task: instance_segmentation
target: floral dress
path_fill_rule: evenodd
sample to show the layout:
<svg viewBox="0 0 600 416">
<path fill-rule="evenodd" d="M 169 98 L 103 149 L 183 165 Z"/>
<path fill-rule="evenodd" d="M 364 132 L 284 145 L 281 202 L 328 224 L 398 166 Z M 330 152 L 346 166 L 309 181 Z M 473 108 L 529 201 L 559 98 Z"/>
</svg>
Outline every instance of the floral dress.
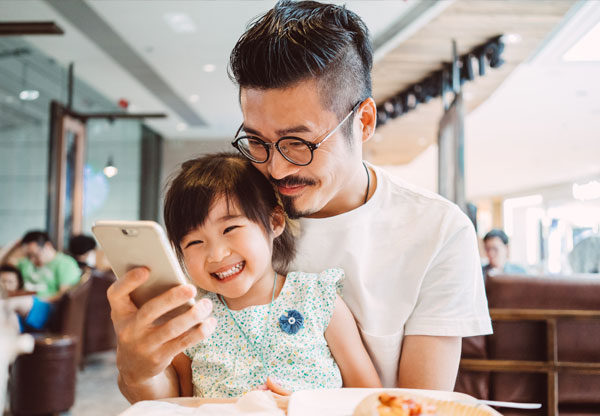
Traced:
<svg viewBox="0 0 600 416">
<path fill-rule="evenodd" d="M 217 321 L 217 327 L 211 336 L 193 347 L 186 349 L 185 353 L 192 361 L 192 376 L 195 396 L 208 397 L 236 397 L 264 385 L 267 375 L 279 380 L 284 388 L 292 391 L 322 388 L 342 388 L 341 375 L 328 347 L 324 335 L 332 315 L 340 282 L 344 275 L 341 269 L 329 269 L 317 274 L 290 272 L 279 295 L 273 302 L 269 320 L 269 304 L 254 306 L 238 311 L 230 311 L 246 336 L 240 330 L 226 308 L 213 292 L 206 295 L 213 303 L 213 314 Z M 249 345 L 247 339 L 254 344 L 255 348 Z"/>
</svg>

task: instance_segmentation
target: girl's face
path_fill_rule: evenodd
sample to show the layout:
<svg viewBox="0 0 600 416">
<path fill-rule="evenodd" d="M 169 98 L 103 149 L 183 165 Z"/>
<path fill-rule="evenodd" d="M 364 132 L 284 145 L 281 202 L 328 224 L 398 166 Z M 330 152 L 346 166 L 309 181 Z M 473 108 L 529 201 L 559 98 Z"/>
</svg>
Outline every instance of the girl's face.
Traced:
<svg viewBox="0 0 600 416">
<path fill-rule="evenodd" d="M 272 265 L 272 253 L 273 239 L 280 235 L 284 228 L 283 215 L 280 222 L 277 213 L 272 216 L 271 233 L 267 233 L 262 226 L 248 219 L 234 203 L 228 208 L 226 198 L 220 197 L 213 204 L 203 225 L 188 233 L 182 240 L 180 244 L 188 274 L 196 285 L 205 290 L 220 294 L 226 299 L 238 299 L 238 305 L 242 297 L 248 301 L 242 303 L 250 305 L 252 301 L 262 302 L 265 286 L 269 294 L 272 287 L 274 272 Z"/>
</svg>

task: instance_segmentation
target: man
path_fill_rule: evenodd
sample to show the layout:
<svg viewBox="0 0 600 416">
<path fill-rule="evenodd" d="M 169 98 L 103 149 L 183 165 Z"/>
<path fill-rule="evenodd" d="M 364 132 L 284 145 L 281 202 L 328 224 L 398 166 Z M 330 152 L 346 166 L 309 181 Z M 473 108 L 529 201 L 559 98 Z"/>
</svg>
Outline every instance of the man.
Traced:
<svg viewBox="0 0 600 416">
<path fill-rule="evenodd" d="M 345 269 L 344 298 L 356 318 L 364 340 L 384 385 L 453 390 L 460 356 L 461 337 L 491 332 L 473 226 L 457 207 L 438 196 L 401 184 L 377 167 L 362 163 L 362 143 L 372 137 L 376 121 L 376 106 L 371 94 L 372 51 L 366 28 L 358 16 L 342 7 L 311 2 L 281 1 L 243 34 L 231 54 L 230 73 L 240 88 L 240 100 L 244 121 L 233 144 L 277 187 L 289 216 L 301 218 L 301 234 L 295 268 L 314 272 L 336 266 Z M 151 327 L 152 320 L 191 297 L 195 291 L 188 287 L 175 288 L 137 310 L 127 295 L 148 278 L 146 272 L 137 268 L 108 290 L 119 343 L 117 362 L 120 371 L 119 388 L 130 401 L 178 395 L 175 367 L 179 352 L 210 334 L 215 324 L 211 317 L 195 327 L 211 310 L 198 305 L 166 330 Z M 268 379 L 267 385 L 275 392 L 281 392 L 279 386 Z"/>
<path fill-rule="evenodd" d="M 79 282 L 81 273 L 77 263 L 72 257 L 56 251 L 47 233 L 40 231 L 30 231 L 21 239 L 21 248 L 26 257 L 19 260 L 17 265 L 23 277 L 25 290 L 35 291 L 38 296 L 49 302 L 57 300 L 65 291 Z"/>
<path fill-rule="evenodd" d="M 493 229 L 485 235 L 483 240 L 485 250 L 489 263 L 483 267 L 483 272 L 484 276 L 496 274 L 526 274 L 526 270 L 522 267 L 516 264 L 511 263 L 507 261 L 508 257 L 508 247 L 509 239 L 505 232 L 499 229 Z"/>
</svg>

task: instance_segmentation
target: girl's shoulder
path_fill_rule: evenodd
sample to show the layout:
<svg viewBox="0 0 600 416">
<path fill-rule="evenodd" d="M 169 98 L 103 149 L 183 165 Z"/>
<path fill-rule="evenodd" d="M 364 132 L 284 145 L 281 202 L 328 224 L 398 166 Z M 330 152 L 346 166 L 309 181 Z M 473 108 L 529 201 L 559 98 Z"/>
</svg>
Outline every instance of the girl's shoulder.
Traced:
<svg viewBox="0 0 600 416">
<path fill-rule="evenodd" d="M 334 284 L 338 282 L 343 280 L 345 275 L 343 269 L 339 268 L 330 268 L 317 273 L 313 273 L 297 271 L 289 272 L 285 278 L 291 281 L 301 283 L 316 283 L 314 282 L 332 283 Z"/>
<path fill-rule="evenodd" d="M 307 293 L 316 292 L 321 293 L 324 291 L 331 290 L 338 293 L 341 292 L 343 281 L 345 275 L 343 270 L 339 268 L 330 268 L 318 273 L 312 273 L 296 271 L 288 273 L 286 277 L 286 286 L 293 287 L 298 293 Z"/>
</svg>

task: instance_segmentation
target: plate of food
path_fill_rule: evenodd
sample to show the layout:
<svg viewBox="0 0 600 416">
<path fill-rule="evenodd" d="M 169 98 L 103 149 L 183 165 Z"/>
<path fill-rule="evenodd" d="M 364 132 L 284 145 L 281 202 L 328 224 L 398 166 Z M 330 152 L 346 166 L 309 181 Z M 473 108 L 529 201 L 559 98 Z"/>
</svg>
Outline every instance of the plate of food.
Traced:
<svg viewBox="0 0 600 416">
<path fill-rule="evenodd" d="M 455 416 L 461 415 L 474 416 L 502 416 L 498 412 L 485 405 L 478 404 L 476 399 L 463 393 L 410 389 L 363 389 L 348 388 L 344 389 L 310 390 L 296 392 L 291 396 L 288 409 L 288 416 L 302 416 L 306 415 L 315 416 L 323 415 L 334 416 Z"/>
</svg>

